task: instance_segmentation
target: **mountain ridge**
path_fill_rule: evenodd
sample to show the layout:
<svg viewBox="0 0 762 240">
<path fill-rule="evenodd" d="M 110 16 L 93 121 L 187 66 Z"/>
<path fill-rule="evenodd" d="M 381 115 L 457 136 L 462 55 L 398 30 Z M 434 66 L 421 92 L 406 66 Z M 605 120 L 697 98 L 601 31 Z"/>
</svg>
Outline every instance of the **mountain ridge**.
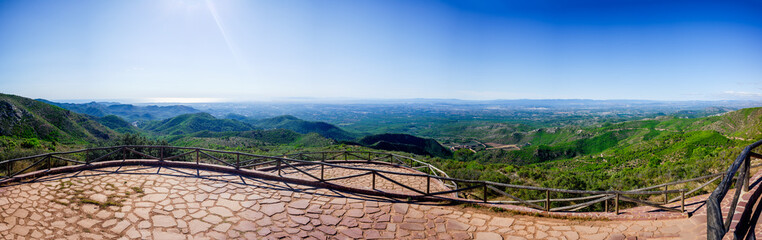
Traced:
<svg viewBox="0 0 762 240">
<path fill-rule="evenodd" d="M 184 114 L 174 117 L 159 121 L 152 121 L 145 124 L 140 128 L 155 133 L 167 135 L 178 135 L 189 134 L 202 131 L 220 132 L 239 131 L 249 131 L 259 129 L 246 123 L 230 119 L 218 119 L 211 115 L 210 114 L 201 112 L 201 113 Z"/>
<path fill-rule="evenodd" d="M 200 110 L 184 105 L 158 106 L 154 105 L 140 106 L 130 104 L 93 102 L 81 104 L 73 103 L 63 103 L 55 102 L 43 99 L 35 99 L 37 100 L 82 114 L 91 115 L 97 117 L 104 117 L 108 115 L 116 115 L 130 122 L 139 121 L 162 120 L 184 114 L 201 112 Z"/>
<path fill-rule="evenodd" d="M 421 155 L 426 155 L 445 158 L 448 158 L 452 156 L 452 152 L 445 148 L 434 139 L 422 138 L 407 134 L 401 134 L 388 133 L 384 134 L 381 134 L 366 136 L 358 140 L 358 143 L 364 146 L 376 149 L 392 151 L 401 151 Z"/>
<path fill-rule="evenodd" d="M 22 138 L 36 138 L 53 142 L 64 141 L 70 142 L 85 141 L 91 142 L 99 140 L 106 140 L 115 137 L 117 133 L 94 120 L 86 116 L 49 104 L 31 99 L 13 95 L 5 94 L 0 94 L 0 135 L 17 137 Z"/>
<path fill-rule="evenodd" d="M 288 129 L 300 133 L 305 134 L 313 132 L 317 133 L 327 138 L 338 140 L 352 140 L 361 135 L 346 131 L 334 125 L 324 122 L 316 122 L 303 120 L 291 115 L 282 115 L 277 117 L 261 119 L 252 119 L 248 118 L 244 121 L 258 127 L 265 129 Z"/>
</svg>

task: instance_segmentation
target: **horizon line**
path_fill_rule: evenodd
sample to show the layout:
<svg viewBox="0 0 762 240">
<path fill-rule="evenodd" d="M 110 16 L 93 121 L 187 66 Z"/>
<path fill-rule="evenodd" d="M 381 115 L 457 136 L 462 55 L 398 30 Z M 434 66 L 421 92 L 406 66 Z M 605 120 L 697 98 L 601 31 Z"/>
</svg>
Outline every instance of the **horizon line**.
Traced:
<svg viewBox="0 0 762 240">
<path fill-rule="evenodd" d="M 470 99 L 448 98 L 325 98 L 298 97 L 294 98 L 288 98 L 248 100 L 217 98 L 146 98 L 124 99 L 56 99 L 36 98 L 61 103 L 92 103 L 90 102 L 103 103 L 138 104 L 142 105 L 151 104 L 213 104 L 236 103 L 327 103 L 336 104 L 369 103 L 376 102 L 380 103 L 401 102 L 427 102 L 432 103 L 443 102 L 466 102 L 483 103 L 505 101 L 581 101 L 614 102 L 618 101 L 629 102 L 673 102 L 677 103 L 696 102 L 758 102 L 762 103 L 762 100 L 744 99 L 688 100 L 665 100 L 643 99 L 605 99 L 583 98 L 525 98 L 503 99 Z"/>
</svg>

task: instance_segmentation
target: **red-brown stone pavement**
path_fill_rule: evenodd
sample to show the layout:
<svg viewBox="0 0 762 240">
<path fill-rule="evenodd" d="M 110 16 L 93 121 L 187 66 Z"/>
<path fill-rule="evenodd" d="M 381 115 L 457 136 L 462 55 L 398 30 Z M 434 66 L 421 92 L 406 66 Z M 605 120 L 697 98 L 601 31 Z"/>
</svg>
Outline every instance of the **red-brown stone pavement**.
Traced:
<svg viewBox="0 0 762 240">
<path fill-rule="evenodd" d="M 121 167 L 47 176 L 32 182 L 0 187 L 0 239 L 352 239 L 636 239 L 705 239 L 706 217 L 701 204 L 702 196 L 688 199 L 688 210 L 694 213 L 690 218 L 664 213 L 664 219 L 650 209 L 641 207 L 626 210 L 614 220 L 588 220 L 551 218 L 492 211 L 488 209 L 427 202 L 402 202 L 398 199 L 361 195 L 271 181 L 200 171 L 204 177 L 195 177 L 196 170 L 164 167 Z M 367 188 L 367 179 L 348 180 L 344 183 Z M 389 182 L 379 182 L 376 187 L 402 191 Z M 420 184 L 420 179 L 394 179 L 410 184 Z M 641 216 L 645 214 L 649 220 L 627 220 L 629 216 Z M 439 182 L 435 187 L 439 189 L 444 186 Z M 330 172 L 336 177 L 343 173 Z"/>
</svg>

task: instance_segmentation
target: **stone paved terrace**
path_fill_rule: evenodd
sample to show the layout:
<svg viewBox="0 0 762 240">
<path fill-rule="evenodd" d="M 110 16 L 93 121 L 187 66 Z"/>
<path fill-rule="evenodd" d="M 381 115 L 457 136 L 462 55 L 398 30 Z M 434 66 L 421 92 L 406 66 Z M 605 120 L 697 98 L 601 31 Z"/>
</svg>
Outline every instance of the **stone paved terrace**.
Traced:
<svg viewBox="0 0 762 240">
<path fill-rule="evenodd" d="M 24 183 L 0 188 L 0 239 L 136 239 L 143 238 L 166 239 L 346 239 L 354 238 L 371 239 L 623 239 L 630 238 L 693 239 L 700 238 L 706 222 L 692 218 L 640 221 L 602 221 L 555 219 L 491 211 L 487 209 L 432 203 L 399 202 L 399 200 L 345 193 L 329 190 L 202 171 L 203 178 L 195 177 L 196 170 L 164 167 L 121 167 L 47 176 L 30 183 Z"/>
</svg>

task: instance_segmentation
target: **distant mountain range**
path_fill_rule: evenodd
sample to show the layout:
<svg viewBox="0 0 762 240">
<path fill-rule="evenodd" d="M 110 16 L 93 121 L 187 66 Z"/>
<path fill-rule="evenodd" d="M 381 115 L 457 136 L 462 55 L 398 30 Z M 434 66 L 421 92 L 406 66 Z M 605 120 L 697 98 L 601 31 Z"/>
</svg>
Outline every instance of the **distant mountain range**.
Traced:
<svg viewBox="0 0 762 240">
<path fill-rule="evenodd" d="M 182 105 L 164 106 L 157 106 L 153 105 L 145 106 L 139 106 L 128 104 L 108 103 L 92 102 L 83 104 L 69 103 L 62 103 L 54 102 L 43 99 L 36 99 L 39 101 L 58 106 L 81 114 L 85 114 L 98 117 L 104 117 L 108 115 L 116 115 L 131 122 L 143 120 L 145 121 L 156 120 L 162 120 L 184 114 L 195 113 L 199 113 L 201 111 L 191 107 Z"/>
</svg>

